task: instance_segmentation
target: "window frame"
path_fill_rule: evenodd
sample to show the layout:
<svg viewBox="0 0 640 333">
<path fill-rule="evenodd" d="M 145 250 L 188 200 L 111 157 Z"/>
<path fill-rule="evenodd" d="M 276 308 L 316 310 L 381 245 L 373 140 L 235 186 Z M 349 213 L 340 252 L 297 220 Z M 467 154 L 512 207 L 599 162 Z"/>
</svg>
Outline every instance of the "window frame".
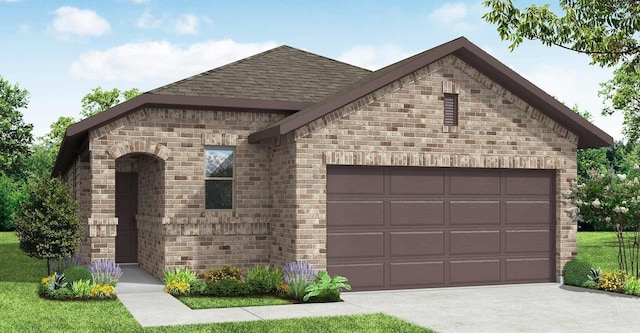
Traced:
<svg viewBox="0 0 640 333">
<path fill-rule="evenodd" d="M 444 126 L 458 126 L 459 122 L 459 97 L 457 93 L 443 93 L 443 122 Z M 453 123 L 447 123 L 448 116 L 447 101 L 448 98 L 452 98 L 453 104 L 453 108 L 450 112 L 454 113 L 452 117 L 453 119 Z"/>
<path fill-rule="evenodd" d="M 236 147 L 232 146 L 216 145 L 205 145 L 204 149 L 204 204 L 205 210 L 210 211 L 231 211 L 235 210 L 236 206 L 236 192 L 235 188 L 236 184 L 236 165 L 235 161 L 236 151 Z M 207 176 L 206 166 L 207 166 L 207 150 L 231 150 L 233 155 L 232 168 L 232 177 L 211 177 Z M 207 208 L 207 181 L 231 181 L 231 208 Z"/>
</svg>

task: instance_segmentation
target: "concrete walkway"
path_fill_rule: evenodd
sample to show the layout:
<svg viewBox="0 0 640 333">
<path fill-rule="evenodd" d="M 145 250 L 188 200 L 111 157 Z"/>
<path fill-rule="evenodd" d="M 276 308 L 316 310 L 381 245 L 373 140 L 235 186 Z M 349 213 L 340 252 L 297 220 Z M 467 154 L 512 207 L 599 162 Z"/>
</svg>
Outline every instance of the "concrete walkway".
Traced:
<svg viewBox="0 0 640 333">
<path fill-rule="evenodd" d="M 343 315 L 380 312 L 375 310 L 364 308 L 358 305 L 346 302 L 317 304 L 299 304 L 268 306 L 213 309 L 192 310 L 172 296 L 163 291 L 163 283 L 152 275 L 137 266 L 122 266 L 123 275 L 116 288 L 116 292 L 120 300 L 134 317 L 143 327 L 150 326 L 180 325 L 191 324 L 247 321 L 267 319 L 277 319 L 326 316 Z"/>
<path fill-rule="evenodd" d="M 563 286 L 553 283 L 540 284 L 427 289 L 368 292 L 350 292 L 342 294 L 343 303 L 305 304 L 236 308 L 192 310 L 162 290 L 163 286 L 160 281 L 136 266 L 125 266 L 123 276 L 116 289 L 119 299 L 142 326 L 153 326 L 242 321 L 372 313 L 386 313 L 419 325 L 437 330 L 442 333 L 453 332 L 571 332 L 593 331 L 598 332 L 640 332 L 640 322 L 636 318 L 640 312 L 640 298 Z"/>
</svg>

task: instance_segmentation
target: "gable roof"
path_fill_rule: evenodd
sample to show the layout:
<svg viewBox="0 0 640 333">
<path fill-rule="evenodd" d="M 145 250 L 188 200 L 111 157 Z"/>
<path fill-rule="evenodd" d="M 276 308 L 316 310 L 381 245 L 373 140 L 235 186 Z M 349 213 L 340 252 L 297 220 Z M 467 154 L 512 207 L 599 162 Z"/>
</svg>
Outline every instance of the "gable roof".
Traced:
<svg viewBox="0 0 640 333">
<path fill-rule="evenodd" d="M 158 88 L 69 126 L 66 131 L 53 170 L 53 176 L 57 176 L 64 172 L 82 148 L 86 145 L 88 132 L 100 127 L 145 107 L 173 107 L 195 109 L 231 110 L 241 112 L 276 112 L 291 114 L 319 101 L 343 87 L 371 73 L 371 71 L 284 45 L 255 55 L 167 85 Z"/>
<path fill-rule="evenodd" d="M 461 37 L 376 71 L 342 89 L 329 97 L 262 130 L 251 134 L 249 138 L 249 143 L 255 143 L 267 138 L 289 133 L 392 82 L 401 78 L 448 55 L 453 55 L 464 61 L 564 127 L 579 137 L 578 148 L 585 148 L 609 146 L 613 145 L 613 138 L 603 131 L 527 80 L 465 38 Z"/>
<path fill-rule="evenodd" d="M 179 81 L 164 86 L 150 91 L 151 94 L 227 97 L 233 98 L 291 101 L 317 102 L 341 88 L 371 73 L 371 71 L 284 45 Z"/>
</svg>

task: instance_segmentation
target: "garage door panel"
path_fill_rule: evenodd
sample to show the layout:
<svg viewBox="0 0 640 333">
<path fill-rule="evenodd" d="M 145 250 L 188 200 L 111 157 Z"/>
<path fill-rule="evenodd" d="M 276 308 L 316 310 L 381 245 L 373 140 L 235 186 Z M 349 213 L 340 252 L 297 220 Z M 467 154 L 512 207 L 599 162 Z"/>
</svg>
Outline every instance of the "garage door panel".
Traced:
<svg viewBox="0 0 640 333">
<path fill-rule="evenodd" d="M 384 201 L 327 201 L 327 219 L 331 221 L 333 226 L 382 226 L 384 223 Z"/>
<path fill-rule="evenodd" d="M 331 265 L 327 265 L 327 271 L 331 276 L 338 275 L 343 276 L 348 278 L 348 283 L 355 289 L 384 289 L 384 263 L 376 263 L 374 264 L 351 264 Z"/>
<path fill-rule="evenodd" d="M 444 261 L 438 261 L 436 262 L 419 262 L 397 263 L 390 263 L 390 285 L 395 288 L 436 285 L 440 285 L 445 283 L 444 276 Z"/>
<path fill-rule="evenodd" d="M 354 290 L 368 290 L 555 281 L 555 172 L 546 170 L 391 167 L 329 167 L 327 177 L 327 268 L 330 274 L 346 276 Z"/>
<path fill-rule="evenodd" d="M 481 194 L 486 195 L 499 195 L 501 191 L 501 183 L 499 174 L 492 170 L 453 169 L 451 169 L 450 180 L 450 193 L 453 195 L 477 195 Z"/>
<path fill-rule="evenodd" d="M 552 224 L 552 204 L 548 201 L 506 201 L 506 224 L 509 225 L 517 224 L 538 225 L 547 225 Z"/>
<path fill-rule="evenodd" d="M 522 282 L 551 281 L 554 279 L 555 269 L 553 264 L 550 258 L 540 258 L 536 259 L 506 259 L 506 274 L 507 282 Z"/>
<path fill-rule="evenodd" d="M 444 225 L 444 201 L 390 201 L 390 225 L 397 226 L 414 226 L 427 225 L 431 226 L 438 225 Z"/>
<path fill-rule="evenodd" d="M 384 236 L 382 232 L 354 233 L 327 233 L 327 258 L 367 258 L 384 257 Z"/>
<path fill-rule="evenodd" d="M 500 260 L 469 260 L 467 261 L 451 261 L 449 266 L 450 268 L 450 277 L 451 283 L 464 284 L 468 284 L 495 283 L 500 282 Z"/>
<path fill-rule="evenodd" d="M 554 190 L 554 177 L 552 177 L 552 171 L 546 172 L 527 170 L 516 171 L 512 170 L 508 174 L 506 178 L 506 195 L 532 195 L 549 196 L 553 194 Z"/>
<path fill-rule="evenodd" d="M 414 256 L 437 255 L 444 255 L 444 232 L 440 231 L 434 232 L 390 232 L 390 256 Z"/>
<path fill-rule="evenodd" d="M 463 225 L 500 225 L 500 201 L 451 201 L 449 211 L 450 216 L 449 221 L 450 225 L 460 226 Z"/>
<path fill-rule="evenodd" d="M 390 176 L 390 194 L 439 194 L 444 195 L 444 169 L 433 169 L 427 170 L 419 168 L 394 168 L 389 170 Z"/>
<path fill-rule="evenodd" d="M 506 253 L 522 253 L 545 252 L 549 252 L 555 246 L 552 244 L 553 236 L 550 230 L 518 230 L 514 231 L 506 231 Z"/>
<path fill-rule="evenodd" d="M 467 254 L 500 254 L 500 231 L 496 230 L 497 231 L 452 231 L 449 236 L 450 240 L 450 254 L 456 255 Z"/>
<path fill-rule="evenodd" d="M 364 194 L 368 195 L 384 193 L 384 178 L 383 169 L 379 168 L 360 168 L 338 167 L 329 167 L 331 177 L 328 177 L 327 182 L 327 194 Z"/>
</svg>

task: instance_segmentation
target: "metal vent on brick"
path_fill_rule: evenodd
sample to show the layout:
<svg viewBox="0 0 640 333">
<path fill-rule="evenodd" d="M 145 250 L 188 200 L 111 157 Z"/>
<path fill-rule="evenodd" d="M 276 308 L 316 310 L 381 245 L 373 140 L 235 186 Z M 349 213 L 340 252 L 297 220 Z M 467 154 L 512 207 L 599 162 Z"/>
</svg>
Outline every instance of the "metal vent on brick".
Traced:
<svg viewBox="0 0 640 333">
<path fill-rule="evenodd" d="M 444 93 L 444 126 L 458 126 L 458 94 L 448 94 Z"/>
</svg>

